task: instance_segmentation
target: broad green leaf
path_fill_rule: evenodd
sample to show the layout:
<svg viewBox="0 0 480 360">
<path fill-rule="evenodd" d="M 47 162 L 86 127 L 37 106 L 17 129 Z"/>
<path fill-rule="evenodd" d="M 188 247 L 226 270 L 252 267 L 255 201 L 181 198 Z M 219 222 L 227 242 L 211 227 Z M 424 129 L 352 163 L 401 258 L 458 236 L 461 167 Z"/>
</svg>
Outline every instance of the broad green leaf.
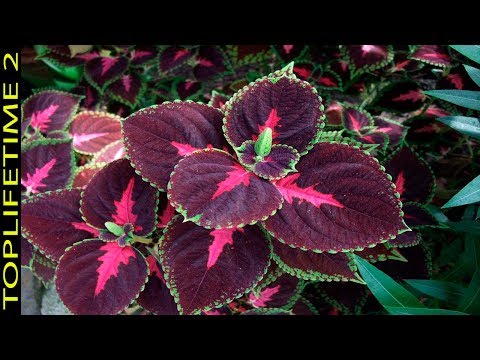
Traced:
<svg viewBox="0 0 480 360">
<path fill-rule="evenodd" d="M 479 86 L 480 86 L 480 69 L 464 64 L 465 69 L 473 81 Z"/>
<path fill-rule="evenodd" d="M 86 53 L 92 50 L 93 46 L 94 45 L 68 45 L 71 55 L 71 57 L 73 57 L 78 54 L 81 54 Z"/>
<path fill-rule="evenodd" d="M 476 118 L 471 117 L 457 116 L 447 116 L 445 117 L 438 118 L 439 121 L 449 126 L 463 134 L 473 137 L 480 140 L 480 120 Z"/>
<path fill-rule="evenodd" d="M 389 276 L 368 262 L 357 255 L 354 255 L 355 260 L 359 271 L 362 277 L 373 294 L 384 307 L 390 306 L 395 308 L 400 307 L 409 308 L 407 307 L 421 308 L 425 306 L 414 296 L 402 286 L 395 281 Z"/>
<path fill-rule="evenodd" d="M 431 90 L 429 91 L 425 91 L 424 93 L 430 96 L 464 107 L 475 110 L 480 110 L 480 91 L 458 90 Z"/>
<path fill-rule="evenodd" d="M 469 315 L 462 312 L 443 309 L 416 308 L 408 307 L 409 308 L 401 307 L 396 307 L 384 306 L 390 314 L 395 315 Z"/>
<path fill-rule="evenodd" d="M 469 183 L 454 196 L 444 205 L 443 204 L 442 208 L 447 208 L 464 205 L 474 203 L 480 201 L 480 175 L 479 175 Z"/>
<path fill-rule="evenodd" d="M 480 222 L 476 221 L 464 220 L 456 222 L 449 222 L 445 224 L 450 227 L 452 229 L 458 232 L 462 232 L 467 233 L 474 235 L 480 236 Z"/>
<path fill-rule="evenodd" d="M 465 234 L 465 250 L 462 255 L 462 259 L 466 266 L 470 274 L 473 274 L 476 270 L 480 269 L 480 242 L 477 235 L 471 234 Z"/>
<path fill-rule="evenodd" d="M 450 48 L 451 47 L 463 55 L 472 60 L 480 64 L 480 45 L 450 45 Z"/>
<path fill-rule="evenodd" d="M 449 221 L 448 217 L 444 214 L 443 214 L 439 208 L 431 204 L 426 205 L 426 206 L 429 211 L 439 223 L 445 223 Z"/>
<path fill-rule="evenodd" d="M 58 74 L 67 79 L 74 81 L 78 83 L 82 77 L 83 75 L 83 66 L 61 66 L 46 58 L 39 58 L 54 71 Z"/>
<path fill-rule="evenodd" d="M 458 305 L 465 294 L 467 289 L 455 283 L 451 282 L 447 282 L 436 280 L 422 280 L 413 279 L 409 280 L 405 280 L 410 286 L 423 293 L 430 296 L 453 304 Z"/>
<path fill-rule="evenodd" d="M 78 84 L 67 81 L 65 81 L 54 78 L 53 81 L 54 84 L 56 89 L 67 91 L 69 91 L 71 90 L 78 85 Z"/>
<path fill-rule="evenodd" d="M 458 308 L 458 310 L 471 314 L 480 315 L 480 270 L 477 270 L 474 275 L 468 288 L 464 298 L 462 302 Z"/>
</svg>

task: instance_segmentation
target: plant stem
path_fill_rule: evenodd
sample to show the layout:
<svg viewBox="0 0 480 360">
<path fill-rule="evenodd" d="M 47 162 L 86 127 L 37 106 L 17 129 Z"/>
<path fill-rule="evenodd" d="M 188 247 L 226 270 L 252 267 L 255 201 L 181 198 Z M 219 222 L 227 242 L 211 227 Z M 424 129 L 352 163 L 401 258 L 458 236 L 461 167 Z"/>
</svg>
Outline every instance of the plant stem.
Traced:
<svg viewBox="0 0 480 360">
<path fill-rule="evenodd" d="M 153 243 L 153 240 L 151 239 L 149 239 L 135 235 L 133 237 L 133 241 L 145 244 L 149 244 Z"/>
</svg>

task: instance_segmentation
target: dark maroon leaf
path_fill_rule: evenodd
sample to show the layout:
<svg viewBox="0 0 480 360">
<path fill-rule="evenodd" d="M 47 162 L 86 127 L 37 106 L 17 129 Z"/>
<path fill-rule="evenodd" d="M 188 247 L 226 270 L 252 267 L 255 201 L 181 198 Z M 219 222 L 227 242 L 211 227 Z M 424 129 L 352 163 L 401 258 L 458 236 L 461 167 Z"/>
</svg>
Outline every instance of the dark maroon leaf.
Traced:
<svg viewBox="0 0 480 360">
<path fill-rule="evenodd" d="M 365 127 L 359 132 L 361 133 L 357 135 L 353 138 L 360 143 L 369 145 L 372 144 L 376 144 L 380 145 L 379 150 L 383 152 L 387 149 L 389 142 L 389 137 L 383 132 L 378 132 L 375 127 Z"/>
<path fill-rule="evenodd" d="M 393 146 L 398 145 L 405 136 L 407 132 L 407 128 L 401 124 L 392 120 L 388 120 L 378 116 L 377 116 L 373 118 L 374 120 L 374 124 L 376 127 L 375 132 L 380 132 L 384 133 L 388 136 L 389 140 L 389 144 Z"/>
<path fill-rule="evenodd" d="M 282 202 L 282 197 L 279 191 L 269 182 L 244 169 L 233 157 L 224 151 L 213 149 L 206 149 L 194 153 L 181 160 L 172 174 L 168 187 L 168 196 L 173 206 L 187 219 L 192 221 L 201 226 L 208 228 L 232 228 L 249 224 L 253 224 L 268 217 L 278 209 Z"/>
<path fill-rule="evenodd" d="M 374 125 L 372 116 L 368 112 L 364 110 L 357 109 L 352 107 L 344 107 L 342 114 L 342 121 L 345 128 L 350 131 L 359 132 L 365 127 L 372 126 Z"/>
<path fill-rule="evenodd" d="M 304 61 L 305 62 L 296 62 L 293 67 L 293 71 L 296 76 L 300 79 L 306 81 L 307 81 L 311 78 L 315 68 L 315 66 L 313 63 Z"/>
<path fill-rule="evenodd" d="M 212 147 L 223 148 L 225 141 L 221 130 L 223 114 L 219 110 L 206 105 L 188 102 L 183 103 L 168 103 L 143 109 L 131 115 L 123 122 L 124 142 L 129 159 L 142 176 L 161 190 L 165 191 L 173 168 L 183 156 L 191 153 L 196 150 Z"/>
<path fill-rule="evenodd" d="M 385 162 L 385 171 L 392 176 L 392 180 L 396 186 L 396 190 L 400 195 L 402 201 L 425 203 L 429 202 L 433 196 L 434 182 L 434 176 L 428 164 L 417 154 L 407 146 L 403 146 L 395 151 Z"/>
<path fill-rule="evenodd" d="M 194 67 L 193 72 L 196 79 L 201 82 L 210 80 L 217 75 L 226 71 L 225 60 L 222 52 L 219 47 L 211 46 L 201 46 L 198 51 L 197 58 L 197 65 Z"/>
<path fill-rule="evenodd" d="M 332 252 L 356 250 L 390 239 L 405 228 L 401 215 L 401 205 L 396 196 L 393 185 L 376 160 L 362 151 L 347 144 L 319 143 L 296 164 L 298 172 L 275 182 L 277 188 L 284 197 L 283 207 L 264 222 L 267 229 L 279 240 L 289 245 L 319 252 L 326 251 Z"/>
<path fill-rule="evenodd" d="M 278 279 L 261 289 L 258 296 L 253 293 L 253 292 L 249 294 L 249 301 L 255 308 L 270 307 L 282 307 L 289 308 L 298 298 L 305 285 L 303 281 L 295 277 L 288 274 L 283 274 Z"/>
<path fill-rule="evenodd" d="M 102 168 L 107 164 L 105 163 L 91 163 L 77 168 L 74 174 L 74 178 L 73 180 L 72 187 L 81 187 L 81 188 L 85 187 L 94 175 Z"/>
<path fill-rule="evenodd" d="M 392 261 L 381 262 L 376 264 L 378 268 L 398 281 L 404 279 L 428 279 L 431 277 L 432 265 L 431 255 L 428 249 L 424 245 L 420 244 L 419 245 L 401 248 L 402 255 L 406 258 L 408 262 Z"/>
<path fill-rule="evenodd" d="M 305 45 L 273 45 L 273 47 L 275 51 L 283 62 L 283 64 L 289 63 L 291 61 L 304 54 L 306 50 L 307 50 Z"/>
<path fill-rule="evenodd" d="M 114 82 L 108 87 L 109 95 L 114 99 L 130 107 L 135 107 L 138 103 L 139 98 L 143 93 L 145 89 L 145 84 L 141 80 L 138 75 L 134 74 L 126 74 Z"/>
<path fill-rule="evenodd" d="M 100 100 L 100 96 L 98 92 L 94 87 L 87 85 L 85 85 L 85 98 L 83 104 L 84 107 L 89 110 L 95 110 Z"/>
<path fill-rule="evenodd" d="M 334 283 L 324 282 L 318 284 L 318 289 L 323 299 L 329 304 L 333 306 L 344 314 L 346 315 L 359 314 L 367 300 L 368 294 L 368 287 L 362 284 L 351 282 Z M 383 262 L 379 264 L 392 263 L 401 263 L 397 261 L 390 262 Z"/>
<path fill-rule="evenodd" d="M 288 173 L 295 170 L 295 166 L 300 158 L 299 153 L 292 147 L 285 145 L 273 145 L 270 154 L 261 158 L 257 157 L 255 150 L 255 141 L 247 141 L 241 148 L 237 149 L 239 156 L 239 161 L 246 167 L 260 177 L 271 180 L 274 179 L 279 179 L 283 177 Z"/>
<path fill-rule="evenodd" d="M 178 79 L 172 83 L 172 93 L 175 94 L 175 98 L 182 100 L 188 100 L 194 98 L 200 94 L 202 90 L 202 83 L 197 81 L 189 80 Z"/>
<path fill-rule="evenodd" d="M 88 61 L 85 66 L 85 78 L 92 86 L 102 93 L 110 84 L 120 78 L 127 69 L 128 67 L 128 59 L 122 56 L 120 57 L 97 57 Z"/>
<path fill-rule="evenodd" d="M 45 47 L 50 51 L 48 52 L 53 52 L 60 55 L 67 56 L 71 56 L 71 53 L 69 48 L 68 45 L 46 45 Z"/>
<path fill-rule="evenodd" d="M 408 53 L 396 51 L 395 53 L 394 60 L 394 65 L 392 69 L 392 72 L 400 72 L 398 71 L 412 72 L 416 71 L 422 68 L 423 64 L 417 61 L 408 58 Z"/>
<path fill-rule="evenodd" d="M 423 106 L 425 97 L 420 86 L 415 82 L 406 80 L 408 81 L 393 82 L 384 89 L 382 91 L 380 95 L 375 101 L 375 105 L 379 107 L 403 113 L 418 110 Z"/>
<path fill-rule="evenodd" d="M 331 71 L 327 70 L 322 73 L 322 74 L 315 82 L 316 86 L 322 89 L 329 90 L 333 90 L 340 89 L 342 86 L 342 81 L 340 77 L 335 73 Z"/>
<path fill-rule="evenodd" d="M 393 51 L 391 46 L 383 45 L 349 45 L 342 48 L 350 65 L 350 69 L 355 72 L 372 71 L 381 68 L 393 60 Z"/>
<path fill-rule="evenodd" d="M 240 314 L 243 315 L 252 315 L 256 316 L 261 315 L 282 315 L 280 316 L 288 315 L 292 315 L 292 313 L 288 311 L 282 309 L 272 308 L 257 308 L 255 309 L 251 309 Z"/>
<path fill-rule="evenodd" d="M 274 240 L 272 242 L 274 255 L 273 258 L 278 264 L 280 268 L 291 275 L 307 280 L 322 281 L 330 280 L 341 281 L 359 281 L 359 276 L 354 261 L 345 253 L 330 254 L 328 253 L 316 253 L 312 251 L 306 251 L 283 244 L 278 241 Z"/>
<path fill-rule="evenodd" d="M 73 57 L 72 58 L 70 54 L 67 56 L 54 52 L 50 52 L 50 53 L 40 56 L 39 59 L 44 59 L 53 62 L 53 63 L 62 67 L 70 67 L 79 66 L 84 64 L 86 60 L 84 58 L 77 56 Z"/>
<path fill-rule="evenodd" d="M 159 60 L 159 67 L 161 72 L 168 72 L 183 64 L 194 55 L 193 50 L 180 46 L 169 46 L 160 53 Z"/>
<path fill-rule="evenodd" d="M 295 303 L 292 308 L 291 312 L 295 315 L 319 315 L 318 311 L 315 308 L 308 300 L 303 298 L 304 297 L 300 297 Z"/>
<path fill-rule="evenodd" d="M 229 98 L 225 95 L 213 90 L 211 96 L 210 101 L 209 99 L 208 105 L 209 105 L 215 108 L 221 109 L 225 104 L 228 100 Z"/>
<path fill-rule="evenodd" d="M 21 240 L 21 266 L 26 267 L 31 267 L 33 258 L 34 250 L 34 248 L 22 235 Z"/>
<path fill-rule="evenodd" d="M 157 228 L 162 229 L 166 228 L 168 223 L 170 222 L 177 213 L 176 213 L 174 208 L 170 203 L 165 193 L 160 193 L 159 199 L 158 212 L 158 219 Z"/>
<path fill-rule="evenodd" d="M 98 163 L 107 163 L 123 158 L 125 155 L 124 145 L 122 140 L 118 140 L 111 143 L 98 152 L 93 159 L 93 162 Z"/>
<path fill-rule="evenodd" d="M 257 297 L 258 297 L 262 289 L 269 285 L 279 278 L 284 272 L 278 265 L 275 261 L 271 261 L 266 273 L 265 274 L 261 280 L 256 286 L 256 287 L 252 289 L 252 293 Z"/>
<path fill-rule="evenodd" d="M 334 101 L 330 103 L 325 112 L 326 117 L 327 121 L 327 125 L 334 126 L 341 125 L 342 121 L 342 109 L 343 109 L 338 102 Z"/>
<path fill-rule="evenodd" d="M 70 136 L 68 132 L 63 130 L 56 130 L 49 132 L 46 136 L 46 138 L 51 139 L 58 139 L 69 140 L 70 138 Z"/>
<path fill-rule="evenodd" d="M 132 54 L 131 60 L 131 64 L 135 66 L 144 64 L 149 62 L 157 57 L 157 52 L 158 52 L 155 46 L 143 45 L 137 45 L 133 51 Z"/>
<path fill-rule="evenodd" d="M 381 261 L 394 260 L 402 261 L 406 261 L 399 251 L 393 247 L 389 245 L 390 241 L 389 243 L 378 244 L 371 248 L 366 248 L 359 252 L 356 253 L 369 262 L 374 263 Z"/>
<path fill-rule="evenodd" d="M 269 241 L 257 226 L 247 226 L 243 228 L 208 230 L 198 226 L 191 222 L 182 222 L 182 218 L 178 216 L 167 229 L 159 248 L 160 257 L 165 273 L 165 278 L 172 294 L 183 314 L 191 314 L 218 307 L 242 295 L 247 291 L 255 286 L 265 273 L 270 261 L 270 248 Z"/>
<path fill-rule="evenodd" d="M 35 195 L 27 199 L 22 202 L 21 227 L 23 236 L 45 255 L 53 260 L 58 261 L 65 249 L 77 242 L 89 238 L 98 237 L 98 230 L 89 226 L 83 221 L 79 210 L 80 206 L 81 189 L 64 189 L 41 194 Z"/>
<path fill-rule="evenodd" d="M 202 315 L 215 316 L 219 316 L 232 315 L 232 313 L 231 309 L 227 306 L 225 306 L 207 311 L 203 311 L 202 314 Z"/>
<path fill-rule="evenodd" d="M 446 67 L 450 65 L 451 61 L 450 57 L 444 47 L 437 45 L 421 45 L 411 56 L 411 58 L 433 65 L 442 67 Z"/>
<path fill-rule="evenodd" d="M 433 215 L 429 212 L 425 206 L 418 203 L 408 202 L 409 203 L 404 203 L 402 209 L 404 213 L 404 219 L 406 223 L 409 227 L 417 227 L 437 225 L 438 224 Z"/>
<path fill-rule="evenodd" d="M 158 198 L 156 190 L 148 183 L 142 180 L 140 176 L 135 173 L 128 160 L 122 159 L 110 163 L 100 170 L 90 181 L 83 192 L 82 197 L 81 211 L 87 222 L 92 225 L 100 229 L 105 228 L 105 222 L 113 222 L 121 226 L 128 224 L 134 225 L 134 234 L 144 236 L 152 232 L 155 226 L 157 199 Z"/>
<path fill-rule="evenodd" d="M 31 194 L 64 188 L 70 183 L 73 173 L 73 159 L 72 140 L 46 139 L 44 140 L 38 140 L 28 143 L 22 147 L 21 160 L 21 179 L 22 191 L 26 191 L 27 194 Z"/>
<path fill-rule="evenodd" d="M 47 90 L 36 93 L 23 102 L 23 121 L 35 129 L 39 130 L 45 134 L 54 130 L 61 130 L 65 129 L 77 110 L 81 97 L 55 90 Z"/>
<path fill-rule="evenodd" d="M 249 64 L 253 64 L 261 61 L 267 57 L 270 51 L 270 47 L 267 45 L 254 44 L 256 45 L 241 44 L 243 45 L 239 45 L 227 46 L 227 50 L 235 66 L 237 66 Z"/>
<path fill-rule="evenodd" d="M 406 232 L 397 236 L 396 238 L 389 241 L 388 243 L 394 247 L 398 248 L 402 248 L 414 246 L 419 244 L 421 240 L 421 234 L 414 230 L 412 231 Z"/>
<path fill-rule="evenodd" d="M 41 280 L 44 286 L 47 287 L 50 285 L 54 278 L 57 265 L 55 261 L 47 258 L 39 252 L 35 252 L 32 264 L 31 269 L 38 279 Z"/>
<path fill-rule="evenodd" d="M 273 144 L 282 144 L 291 146 L 301 153 L 305 152 L 312 144 L 316 137 L 318 132 L 323 125 L 323 105 L 315 89 L 307 83 L 297 79 L 283 76 L 283 77 L 271 77 L 258 80 L 232 97 L 225 106 L 225 134 L 229 142 L 234 148 L 239 147 L 247 140 L 256 141 L 259 135 L 267 128 L 272 129 Z"/>
<path fill-rule="evenodd" d="M 145 259 L 138 250 L 130 246 L 121 247 L 116 242 L 105 242 L 98 240 L 88 240 L 69 248 L 60 260 L 56 273 L 56 288 L 61 299 L 67 308 L 74 314 L 114 315 L 126 308 L 138 295 L 142 290 L 147 279 L 148 269 Z"/>
<path fill-rule="evenodd" d="M 76 115 L 70 126 L 69 131 L 73 139 L 73 146 L 76 151 L 83 154 L 95 154 L 111 143 L 122 138 L 121 129 L 121 122 L 122 118 L 116 115 L 104 112 L 84 111 Z"/>
<path fill-rule="evenodd" d="M 140 294 L 137 300 L 137 303 L 154 314 L 159 315 L 178 315 L 177 306 L 166 284 L 161 266 L 153 255 L 149 255 L 146 259 L 150 272 L 147 283 L 144 289 Z"/>
</svg>

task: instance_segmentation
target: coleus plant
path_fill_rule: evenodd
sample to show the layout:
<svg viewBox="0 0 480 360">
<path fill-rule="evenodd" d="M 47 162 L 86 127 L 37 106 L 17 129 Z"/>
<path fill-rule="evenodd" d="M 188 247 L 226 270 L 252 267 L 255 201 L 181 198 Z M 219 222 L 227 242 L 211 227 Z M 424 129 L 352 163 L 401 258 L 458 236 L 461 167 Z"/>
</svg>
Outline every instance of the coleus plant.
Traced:
<svg viewBox="0 0 480 360">
<path fill-rule="evenodd" d="M 198 314 L 219 307 L 255 289 L 260 284 L 273 260 L 282 271 L 302 280 L 361 282 L 351 254 L 384 243 L 409 230 L 404 221 L 400 197 L 384 167 L 356 141 L 322 136 L 324 121 L 322 100 L 310 84 L 296 77 L 292 65 L 259 79 L 240 90 L 220 109 L 191 101 L 166 103 L 139 110 L 121 123 L 127 159 L 114 161 L 97 172 L 82 191 L 74 188 L 36 195 L 23 201 L 22 230 L 25 237 L 48 257 L 59 262 L 56 272 L 56 287 L 63 302 L 74 313 L 115 314 L 124 309 L 141 293 L 138 301 L 155 313 L 172 313 L 172 298 L 182 314 Z M 154 246 L 155 231 L 160 231 L 159 244 Z M 156 207 L 160 198 L 160 217 Z M 159 217 L 164 225 L 156 227 Z M 144 245 L 154 245 L 150 252 Z M 68 209 L 68 216 L 60 209 Z"/>
</svg>

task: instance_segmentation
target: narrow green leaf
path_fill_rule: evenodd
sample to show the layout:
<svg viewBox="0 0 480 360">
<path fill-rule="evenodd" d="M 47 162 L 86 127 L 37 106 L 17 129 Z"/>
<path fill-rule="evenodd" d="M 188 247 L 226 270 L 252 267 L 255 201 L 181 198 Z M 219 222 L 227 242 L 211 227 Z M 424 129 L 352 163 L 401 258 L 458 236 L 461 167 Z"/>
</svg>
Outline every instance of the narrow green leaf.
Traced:
<svg viewBox="0 0 480 360">
<path fill-rule="evenodd" d="M 451 127 L 456 130 L 465 135 L 471 136 L 477 139 L 480 139 L 480 120 L 476 118 L 471 117 L 457 116 L 447 116 L 445 117 L 438 118 L 438 122 L 439 121 Z"/>
<path fill-rule="evenodd" d="M 105 222 L 105 227 L 113 234 L 117 236 L 120 236 L 124 234 L 124 228 L 120 226 L 113 222 Z"/>
<path fill-rule="evenodd" d="M 458 310 L 471 314 L 480 315 L 480 270 L 477 270 L 474 275 L 468 288 L 465 296 L 462 302 L 458 308 Z"/>
<path fill-rule="evenodd" d="M 443 309 L 416 308 L 410 307 L 396 307 L 384 306 L 390 314 L 395 315 L 469 315 L 462 312 Z"/>
<path fill-rule="evenodd" d="M 477 213 L 475 219 L 476 220 L 480 219 L 480 205 L 477 210 Z"/>
<path fill-rule="evenodd" d="M 450 45 L 452 48 L 468 58 L 480 64 L 480 45 Z"/>
<path fill-rule="evenodd" d="M 456 222 L 449 222 L 445 224 L 450 227 L 452 229 L 458 232 L 462 232 L 480 236 L 480 222 L 476 221 L 464 220 Z"/>
<path fill-rule="evenodd" d="M 444 223 L 449 221 L 448 217 L 444 214 L 443 214 L 439 208 L 431 204 L 426 205 L 426 206 L 429 211 L 439 223 Z"/>
<path fill-rule="evenodd" d="M 460 106 L 475 110 L 480 110 L 480 91 L 458 90 L 431 90 L 423 92 L 428 95 L 442 100 L 447 101 Z"/>
<path fill-rule="evenodd" d="M 459 304 L 462 298 L 466 293 L 467 288 L 462 287 L 462 286 L 452 282 L 447 282 L 436 280 L 422 280 L 413 279 L 404 281 L 417 290 L 425 294 L 438 299 L 457 305 Z"/>
<path fill-rule="evenodd" d="M 259 136 L 256 142 L 254 147 L 255 151 L 258 156 L 263 157 L 269 155 L 271 151 L 272 145 L 272 130 L 270 127 L 266 127 Z"/>
<path fill-rule="evenodd" d="M 464 64 L 465 69 L 470 77 L 479 87 L 480 85 L 480 69 Z"/>
<path fill-rule="evenodd" d="M 443 204 L 442 208 L 447 208 L 464 205 L 474 203 L 480 201 L 480 175 L 479 175 L 469 183 L 454 196 L 444 205 Z"/>
<path fill-rule="evenodd" d="M 83 66 L 61 66 L 46 58 L 39 58 L 55 72 L 61 76 L 65 78 L 73 81 L 78 83 L 82 77 L 83 73 Z"/>
<path fill-rule="evenodd" d="M 470 274 L 474 274 L 476 270 L 480 269 L 480 242 L 477 235 L 471 234 L 465 234 L 465 250 L 462 255 L 462 259 L 466 266 Z"/>
<path fill-rule="evenodd" d="M 389 276 L 368 262 L 357 255 L 354 256 L 357 266 L 360 273 L 369 288 L 380 303 L 385 307 L 389 306 L 392 307 L 403 307 L 405 308 L 410 307 L 421 308 L 425 306 L 413 295 Z"/>
</svg>

